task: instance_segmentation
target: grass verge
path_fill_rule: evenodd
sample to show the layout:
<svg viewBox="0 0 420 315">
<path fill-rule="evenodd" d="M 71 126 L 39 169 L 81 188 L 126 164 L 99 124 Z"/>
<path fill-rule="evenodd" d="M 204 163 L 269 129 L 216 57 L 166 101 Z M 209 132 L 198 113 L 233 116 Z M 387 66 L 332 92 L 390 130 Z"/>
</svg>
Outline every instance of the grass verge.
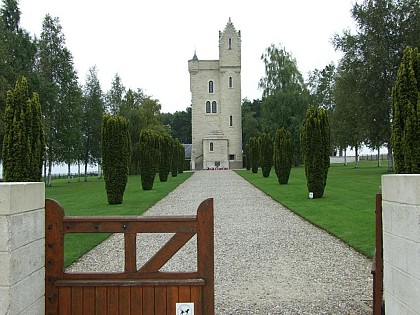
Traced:
<svg viewBox="0 0 420 315">
<path fill-rule="evenodd" d="M 104 180 L 96 177 L 89 177 L 87 182 L 79 182 L 78 179 L 72 179 L 69 184 L 67 179 L 53 181 L 53 186 L 46 188 L 46 198 L 54 199 L 61 203 L 64 207 L 66 216 L 101 216 L 124 215 L 140 215 L 190 177 L 193 173 L 189 172 L 185 172 L 175 177 L 169 176 L 168 181 L 163 183 L 156 177 L 153 189 L 149 191 L 143 191 L 141 187 L 141 181 L 140 176 L 129 176 L 124 196 L 124 202 L 120 205 L 109 205 L 107 202 Z M 65 267 L 70 265 L 88 251 L 110 236 L 110 234 L 94 233 L 86 234 L 69 234 L 65 236 L 64 253 Z"/>
<path fill-rule="evenodd" d="M 387 174 L 387 166 L 378 167 L 376 162 L 361 162 L 359 168 L 355 168 L 353 163 L 346 166 L 339 164 L 334 164 L 330 167 L 327 180 L 327 184 L 323 198 L 309 200 L 304 167 L 296 167 L 292 169 L 288 185 L 279 185 L 273 169 L 268 178 L 263 178 L 261 170 L 256 175 L 249 171 L 241 170 L 236 172 L 261 190 L 286 207 L 308 221 L 334 235 L 367 257 L 372 258 L 374 252 L 375 230 L 375 197 L 381 183 L 381 175 Z"/>
</svg>

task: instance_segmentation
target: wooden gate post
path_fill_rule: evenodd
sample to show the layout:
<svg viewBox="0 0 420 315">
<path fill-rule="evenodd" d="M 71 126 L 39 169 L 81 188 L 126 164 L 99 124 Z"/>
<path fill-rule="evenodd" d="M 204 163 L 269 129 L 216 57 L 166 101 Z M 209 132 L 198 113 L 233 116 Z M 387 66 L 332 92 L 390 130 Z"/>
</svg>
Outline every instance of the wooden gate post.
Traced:
<svg viewBox="0 0 420 315">
<path fill-rule="evenodd" d="M 45 229 L 46 233 L 45 238 L 45 250 L 46 254 L 45 259 L 45 266 L 46 270 L 45 285 L 46 295 L 45 300 L 46 304 L 45 311 L 45 315 L 54 315 L 59 314 L 58 295 L 58 288 L 54 285 L 55 281 L 63 278 L 64 266 L 64 241 L 63 226 L 64 210 L 62 206 L 53 200 L 47 199 L 45 202 L 46 214 Z"/>
</svg>

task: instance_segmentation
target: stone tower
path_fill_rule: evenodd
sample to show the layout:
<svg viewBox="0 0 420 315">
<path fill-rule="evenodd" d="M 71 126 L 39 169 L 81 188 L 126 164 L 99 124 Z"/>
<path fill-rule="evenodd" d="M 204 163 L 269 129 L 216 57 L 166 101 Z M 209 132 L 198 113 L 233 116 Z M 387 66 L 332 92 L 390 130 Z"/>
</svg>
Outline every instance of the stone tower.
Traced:
<svg viewBox="0 0 420 315">
<path fill-rule="evenodd" d="M 198 170 L 203 169 L 215 169 L 242 168 L 242 137 L 241 114 L 241 33 L 237 31 L 229 18 L 228 22 L 223 32 L 219 31 L 219 60 L 199 60 L 195 52 L 192 59 L 188 61 L 188 68 L 190 75 L 190 89 L 192 96 L 192 150 L 191 163 L 192 169 Z"/>
</svg>

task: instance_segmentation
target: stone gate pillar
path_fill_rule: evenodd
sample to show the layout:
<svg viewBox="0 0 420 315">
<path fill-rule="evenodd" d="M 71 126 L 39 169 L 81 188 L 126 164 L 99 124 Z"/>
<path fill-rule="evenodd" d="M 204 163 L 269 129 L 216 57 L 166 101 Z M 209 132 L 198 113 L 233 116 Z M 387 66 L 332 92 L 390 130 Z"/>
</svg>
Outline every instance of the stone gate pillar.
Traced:
<svg viewBox="0 0 420 315">
<path fill-rule="evenodd" d="M 44 265 L 45 255 L 45 187 L 44 183 L 0 183 L 0 315 L 40 315 L 45 314 L 44 298 L 45 292 L 45 269 Z"/>
<path fill-rule="evenodd" d="M 403 175 L 382 175 L 383 239 L 384 275 L 384 290 L 385 310 L 386 314 L 411 315 L 420 315 L 420 196 L 420 174 L 407 174 Z"/>
</svg>

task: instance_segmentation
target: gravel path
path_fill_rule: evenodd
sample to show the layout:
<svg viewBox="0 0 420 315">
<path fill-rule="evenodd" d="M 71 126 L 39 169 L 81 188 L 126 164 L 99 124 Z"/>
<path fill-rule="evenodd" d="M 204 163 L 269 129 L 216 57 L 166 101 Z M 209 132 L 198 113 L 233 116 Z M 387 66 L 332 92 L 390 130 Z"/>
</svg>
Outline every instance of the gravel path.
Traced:
<svg viewBox="0 0 420 315">
<path fill-rule="evenodd" d="M 174 215 L 195 214 L 199 203 L 206 198 L 214 197 L 215 215 L 215 286 L 216 314 L 272 314 L 310 314 L 371 315 L 371 310 L 367 305 L 371 300 L 372 281 L 370 273 L 371 261 L 367 259 L 327 233 L 311 225 L 276 202 L 232 171 L 200 171 L 195 174 L 165 198 L 149 209 L 145 215 Z M 123 270 L 123 243 L 122 236 L 116 234 L 87 254 L 71 267 L 69 271 L 108 271 Z M 193 239 L 161 270 L 195 270 L 195 239 Z M 142 235 L 138 240 L 138 263 L 144 262 L 151 255 L 143 252 L 145 248 L 157 247 L 169 237 L 166 235 Z"/>
</svg>

